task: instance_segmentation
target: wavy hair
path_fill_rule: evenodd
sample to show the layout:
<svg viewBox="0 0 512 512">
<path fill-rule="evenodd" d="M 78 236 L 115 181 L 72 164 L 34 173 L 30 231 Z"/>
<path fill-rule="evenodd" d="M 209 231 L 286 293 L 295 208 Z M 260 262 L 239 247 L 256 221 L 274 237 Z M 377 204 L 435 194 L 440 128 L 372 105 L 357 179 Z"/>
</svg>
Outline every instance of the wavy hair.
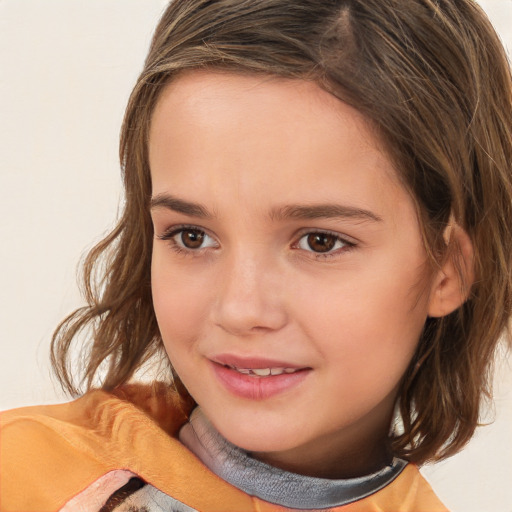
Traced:
<svg viewBox="0 0 512 512">
<path fill-rule="evenodd" d="M 93 387 L 100 369 L 104 373 L 100 386 L 109 390 L 128 381 L 139 367 L 153 356 L 164 357 L 161 338 L 153 310 L 150 285 L 150 269 L 153 233 L 149 212 L 151 180 L 148 158 L 148 136 L 152 113 L 164 87 L 186 69 L 210 69 L 310 80 L 361 112 L 377 130 L 401 180 L 415 202 L 426 249 L 434 266 L 447 256 L 457 258 L 457 248 L 447 247 L 442 235 L 451 218 L 467 232 L 473 245 L 475 281 L 465 305 L 446 317 L 428 319 L 398 393 L 397 411 L 402 427 L 389 434 L 393 453 L 418 464 L 454 454 L 470 439 L 477 425 L 482 398 L 491 395 L 489 370 L 497 344 L 508 325 L 512 304 L 512 92 L 510 68 L 500 40 L 482 10 L 472 0 L 189 0 L 175 0 L 167 7 L 155 32 L 147 60 L 129 100 L 122 129 L 120 151 L 125 191 L 124 207 L 116 228 L 86 256 L 83 276 L 86 306 L 74 312 L 57 327 L 52 344 L 52 363 L 63 386 L 73 393 Z M 74 374 L 71 349 L 84 329 L 88 340 L 81 348 L 81 372 Z"/>
</svg>

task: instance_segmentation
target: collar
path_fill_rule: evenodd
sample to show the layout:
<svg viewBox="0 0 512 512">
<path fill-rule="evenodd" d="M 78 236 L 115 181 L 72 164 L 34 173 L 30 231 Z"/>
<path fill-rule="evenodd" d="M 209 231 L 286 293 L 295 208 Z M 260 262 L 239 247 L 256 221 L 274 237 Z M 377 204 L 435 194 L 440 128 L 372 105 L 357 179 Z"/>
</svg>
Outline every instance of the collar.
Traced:
<svg viewBox="0 0 512 512">
<path fill-rule="evenodd" d="M 298 509 L 314 509 L 334 507 L 348 504 L 366 497 L 378 491 L 393 481 L 408 464 L 405 460 L 394 458 L 391 463 L 375 473 L 362 477 L 347 479 L 325 479 L 296 474 L 279 469 L 252 458 L 248 453 L 232 444 L 219 434 L 198 406 L 191 414 L 189 422 L 184 425 L 179 434 L 180 441 L 188 448 L 215 474 L 232 485 L 250 495 L 281 506 Z"/>
</svg>

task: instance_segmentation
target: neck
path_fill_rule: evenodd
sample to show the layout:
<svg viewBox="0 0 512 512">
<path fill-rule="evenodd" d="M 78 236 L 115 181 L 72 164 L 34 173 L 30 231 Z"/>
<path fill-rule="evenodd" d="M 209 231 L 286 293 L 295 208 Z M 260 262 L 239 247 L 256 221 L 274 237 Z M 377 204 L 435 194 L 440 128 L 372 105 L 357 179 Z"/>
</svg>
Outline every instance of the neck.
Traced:
<svg viewBox="0 0 512 512">
<path fill-rule="evenodd" d="M 388 441 L 387 434 L 371 440 L 365 439 L 364 443 L 354 442 L 341 447 L 329 439 L 321 440 L 316 440 L 313 446 L 308 445 L 301 447 L 299 454 L 297 450 L 279 452 L 253 452 L 249 454 L 254 458 L 277 468 L 290 472 L 319 478 L 338 479 L 356 478 L 374 473 L 392 462 L 393 457 L 388 445 Z M 337 457 L 332 454 L 339 454 Z"/>
<path fill-rule="evenodd" d="M 300 466 L 300 473 L 295 472 L 295 464 L 284 460 L 272 458 L 270 465 L 251 456 L 243 450 L 231 444 L 217 432 L 198 408 L 191 414 L 190 421 L 180 431 L 179 438 L 209 469 L 222 479 L 250 495 L 289 509 L 329 509 L 352 503 L 378 491 L 393 481 L 407 465 L 406 461 L 394 458 L 379 465 L 377 461 L 378 457 L 372 457 L 370 451 L 362 457 L 367 463 L 359 466 L 360 455 L 359 449 L 351 461 L 348 456 L 345 462 L 340 458 L 336 467 L 329 465 L 330 470 L 325 473 L 325 478 L 315 478 L 307 475 Z M 352 469 L 358 465 L 362 473 L 372 473 L 355 479 L 342 479 L 344 475 L 348 477 L 357 474 Z M 318 467 L 314 474 L 324 474 L 319 468 L 324 461 L 314 460 Z M 289 467 L 291 471 L 281 470 L 278 466 Z M 379 467 L 377 472 L 373 472 L 372 464 Z M 257 457 L 262 457 L 258 452 Z M 337 476 L 338 480 L 331 477 Z"/>
</svg>

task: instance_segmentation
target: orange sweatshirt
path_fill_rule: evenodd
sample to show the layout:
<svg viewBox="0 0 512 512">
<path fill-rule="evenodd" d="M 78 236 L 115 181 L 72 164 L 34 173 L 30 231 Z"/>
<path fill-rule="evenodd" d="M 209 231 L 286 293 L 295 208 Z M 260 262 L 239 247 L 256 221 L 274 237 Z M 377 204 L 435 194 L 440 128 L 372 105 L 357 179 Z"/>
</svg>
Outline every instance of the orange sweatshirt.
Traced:
<svg viewBox="0 0 512 512">
<path fill-rule="evenodd" d="M 134 511 L 267 512 L 276 512 L 297 509 L 275 504 L 254 496 L 227 482 L 212 471 L 178 439 L 178 432 L 187 421 L 190 410 L 175 393 L 162 387 L 130 385 L 113 392 L 93 391 L 72 402 L 60 405 L 28 407 L 2 413 L 0 420 L 0 512 L 87 512 Z M 409 464 L 382 488 L 350 503 L 322 508 L 335 512 L 447 512 L 414 465 Z"/>
</svg>

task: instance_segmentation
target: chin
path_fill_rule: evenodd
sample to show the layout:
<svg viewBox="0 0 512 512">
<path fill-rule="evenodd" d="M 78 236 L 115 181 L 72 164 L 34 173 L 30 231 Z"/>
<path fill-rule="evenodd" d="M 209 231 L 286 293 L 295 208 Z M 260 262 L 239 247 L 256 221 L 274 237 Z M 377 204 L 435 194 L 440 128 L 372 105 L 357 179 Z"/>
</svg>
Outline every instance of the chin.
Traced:
<svg viewBox="0 0 512 512">
<path fill-rule="evenodd" d="M 302 444 L 305 440 L 297 438 L 298 428 L 287 428 L 280 425 L 269 422 L 233 421 L 228 417 L 218 420 L 215 418 L 211 421 L 219 433 L 227 440 L 234 445 L 248 452 L 273 452 L 290 450 Z"/>
</svg>

